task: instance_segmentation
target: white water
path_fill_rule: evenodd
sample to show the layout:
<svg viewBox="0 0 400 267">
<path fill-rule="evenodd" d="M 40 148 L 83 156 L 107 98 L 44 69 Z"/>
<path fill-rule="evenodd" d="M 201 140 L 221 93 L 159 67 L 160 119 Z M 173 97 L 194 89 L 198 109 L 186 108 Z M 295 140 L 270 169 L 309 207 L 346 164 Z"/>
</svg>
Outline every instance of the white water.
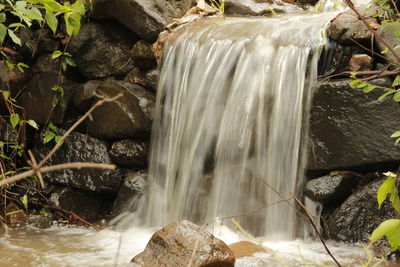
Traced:
<svg viewBox="0 0 400 267">
<path fill-rule="evenodd" d="M 174 40 L 166 45 L 157 95 L 157 103 L 153 131 L 149 174 L 151 186 L 148 204 L 145 208 L 147 215 L 147 225 L 161 226 L 183 218 L 200 223 L 212 223 L 215 218 L 222 218 L 242 214 L 265 205 L 281 202 L 248 215 L 240 219 L 242 225 L 250 232 L 278 239 L 292 239 L 300 233 L 299 221 L 293 208 L 281 199 L 298 194 L 303 176 L 307 130 L 307 118 L 313 86 L 316 80 L 319 49 L 324 43 L 321 32 L 332 15 L 326 13 L 314 15 L 291 15 L 272 18 L 243 18 L 211 19 L 186 28 Z M 282 193 L 277 194 L 269 186 Z M 290 204 L 295 205 L 291 198 Z"/>
</svg>

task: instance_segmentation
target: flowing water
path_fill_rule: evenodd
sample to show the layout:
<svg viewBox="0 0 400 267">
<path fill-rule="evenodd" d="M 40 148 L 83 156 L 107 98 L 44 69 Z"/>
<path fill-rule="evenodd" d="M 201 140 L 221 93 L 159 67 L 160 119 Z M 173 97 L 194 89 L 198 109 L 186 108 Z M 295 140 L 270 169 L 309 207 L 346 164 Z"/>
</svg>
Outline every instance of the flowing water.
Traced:
<svg viewBox="0 0 400 267">
<path fill-rule="evenodd" d="M 288 203 L 293 204 L 292 195 L 296 194 L 301 198 L 299 187 L 302 183 L 306 155 L 307 117 L 314 83 L 316 79 L 318 56 L 325 41 L 322 34 L 324 26 L 335 13 L 279 16 L 270 18 L 246 18 L 210 19 L 181 30 L 170 42 L 166 44 L 158 92 L 156 114 L 152 140 L 150 168 L 151 191 L 143 206 L 142 214 L 135 213 L 136 218 L 142 216 L 141 226 L 133 226 L 132 220 L 124 220 L 129 229 L 123 232 L 107 229 L 97 233 L 87 229 L 55 226 L 47 230 L 39 230 L 30 228 L 16 229 L 0 236 L 0 266 L 126 266 L 132 257 L 143 250 L 151 235 L 157 228 L 177 219 L 187 218 L 200 223 L 209 223 L 214 234 L 228 243 L 249 239 L 243 234 L 229 229 L 230 216 L 247 214 L 237 219 L 246 230 L 261 237 L 256 240 L 262 243 L 271 251 L 236 260 L 236 266 L 333 266 L 332 262 L 319 243 L 292 239 L 302 236 L 303 230 L 300 221 Z M 360 260 L 367 258 L 365 252 L 357 247 L 330 243 L 330 248 L 343 265 L 360 266 Z M 333 1 L 325 1 L 324 10 L 332 9 Z"/>
<path fill-rule="evenodd" d="M 295 205 L 291 194 L 297 195 L 303 178 L 307 127 L 307 117 L 314 84 L 316 80 L 318 57 L 324 43 L 323 28 L 331 16 L 326 14 L 281 16 L 274 18 L 240 18 L 214 19 L 203 21 L 182 31 L 172 42 L 166 44 L 159 84 L 152 141 L 149 175 L 152 180 L 147 211 L 147 224 L 160 226 L 184 218 L 200 223 L 211 222 L 215 219 L 239 215 L 266 205 L 272 205 L 244 217 L 240 221 L 249 232 L 272 238 L 291 239 L 300 233 L 295 211 L 290 205 Z"/>
</svg>

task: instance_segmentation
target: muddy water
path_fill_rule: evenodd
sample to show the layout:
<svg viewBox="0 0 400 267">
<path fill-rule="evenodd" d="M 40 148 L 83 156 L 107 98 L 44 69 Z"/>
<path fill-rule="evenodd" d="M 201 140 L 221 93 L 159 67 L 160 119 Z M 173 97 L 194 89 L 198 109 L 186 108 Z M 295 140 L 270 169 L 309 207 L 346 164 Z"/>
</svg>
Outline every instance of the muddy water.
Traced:
<svg viewBox="0 0 400 267">
<path fill-rule="evenodd" d="M 122 233 L 108 229 L 98 232 L 82 228 L 59 226 L 55 226 L 46 230 L 40 230 L 33 228 L 27 228 L 11 230 L 6 234 L 2 233 L 0 237 L 0 266 L 46 266 L 50 267 L 67 266 L 129 266 L 130 259 L 143 250 L 155 229 L 131 229 L 126 232 Z M 260 241 L 267 252 L 257 252 L 253 256 L 237 259 L 236 267 L 281 266 L 335 266 L 320 243 L 316 242 L 295 240 L 291 241 L 271 242 L 259 240 L 249 240 L 255 242 Z M 360 266 L 368 260 L 367 252 L 360 247 L 334 243 L 328 243 L 332 252 L 344 266 Z M 222 227 L 214 231 L 215 235 L 229 244 L 248 239 L 226 227 Z"/>
</svg>

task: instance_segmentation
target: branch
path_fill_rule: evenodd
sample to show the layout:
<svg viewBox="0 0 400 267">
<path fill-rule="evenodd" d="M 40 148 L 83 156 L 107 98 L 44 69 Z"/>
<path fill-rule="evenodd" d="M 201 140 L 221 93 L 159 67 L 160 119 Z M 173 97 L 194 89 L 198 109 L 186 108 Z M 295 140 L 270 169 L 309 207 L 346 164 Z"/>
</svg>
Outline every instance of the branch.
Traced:
<svg viewBox="0 0 400 267">
<path fill-rule="evenodd" d="M 7 185 L 12 184 L 18 181 L 29 177 L 34 175 L 39 171 L 40 173 L 44 173 L 54 171 L 65 169 L 72 169 L 93 168 L 109 170 L 115 170 L 117 166 L 110 164 L 97 163 L 81 162 L 75 162 L 73 163 L 66 163 L 43 167 L 36 169 L 29 170 L 2 180 L 0 182 L 0 187 Z"/>
<path fill-rule="evenodd" d="M 357 9 L 354 5 L 351 0 L 345 0 L 346 3 L 349 7 L 351 9 L 355 12 L 358 17 L 368 28 L 377 39 L 384 44 L 397 60 L 399 63 L 400 61 L 400 55 L 395 51 L 394 47 L 390 44 L 375 31 L 372 27 L 366 20 L 363 16 Z"/>
</svg>

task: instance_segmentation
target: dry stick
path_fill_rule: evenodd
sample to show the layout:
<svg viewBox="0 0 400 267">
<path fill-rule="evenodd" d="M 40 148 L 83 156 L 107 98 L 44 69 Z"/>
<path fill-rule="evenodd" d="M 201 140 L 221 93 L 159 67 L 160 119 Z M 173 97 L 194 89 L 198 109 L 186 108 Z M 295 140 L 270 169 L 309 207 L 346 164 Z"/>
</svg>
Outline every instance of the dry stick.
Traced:
<svg viewBox="0 0 400 267">
<path fill-rule="evenodd" d="M 375 78 L 387 77 L 400 74 L 400 68 L 397 69 L 392 71 L 373 70 L 375 71 L 365 71 L 355 72 L 347 71 L 332 75 L 328 76 L 319 82 L 323 82 L 328 80 L 331 78 L 341 76 L 346 76 L 350 75 L 354 73 L 357 73 L 357 76 L 367 76 L 374 75 L 374 79 Z"/>
<path fill-rule="evenodd" d="M 44 159 L 42 159 L 38 165 L 40 169 L 46 161 L 51 158 L 54 154 L 61 146 L 65 140 L 85 119 L 89 117 L 94 110 L 95 109 L 103 104 L 108 102 L 112 102 L 122 96 L 122 94 L 119 94 L 112 98 L 105 98 L 99 101 L 94 105 L 86 112 L 84 116 L 83 116 L 70 127 L 56 144 L 53 148 L 46 156 Z"/>
<path fill-rule="evenodd" d="M 75 162 L 71 163 L 66 163 L 39 168 L 38 170 L 43 173 L 60 170 L 65 169 L 73 169 L 92 168 L 96 168 L 110 170 L 115 170 L 117 166 L 110 164 L 95 163 L 85 162 Z M 12 184 L 18 181 L 26 178 L 36 174 L 37 170 L 31 169 L 33 170 L 26 171 L 22 173 L 18 174 L 2 180 L 0 182 L 0 187 L 7 185 Z"/>
<path fill-rule="evenodd" d="M 371 53 L 372 54 L 382 58 L 383 59 L 387 61 L 389 61 L 389 59 L 388 58 L 384 56 L 379 53 L 376 52 L 371 49 L 368 48 L 355 40 L 356 39 L 350 38 L 350 40 L 356 44 L 358 46 Z"/>
<path fill-rule="evenodd" d="M 319 231 L 314 222 L 308 213 L 308 212 L 305 206 L 293 195 L 294 200 L 303 208 L 304 212 L 304 213 L 308 219 L 308 220 L 314 229 L 318 236 L 326 251 L 334 261 L 337 265 L 337 266 L 341 267 L 341 265 L 336 259 L 330 251 L 322 237 L 321 233 Z"/>
<path fill-rule="evenodd" d="M 358 17 L 368 28 L 372 33 L 380 42 L 384 44 L 397 60 L 399 63 L 400 61 L 400 55 L 395 51 L 394 47 L 390 44 L 375 31 L 372 27 L 366 20 L 363 16 L 357 9 L 354 5 L 351 0 L 345 0 L 346 3 L 349 7 L 351 9 L 355 12 Z"/>
<path fill-rule="evenodd" d="M 306 207 L 293 195 L 292 194 L 292 198 L 304 209 L 304 212 L 300 212 L 295 206 L 288 201 L 286 201 L 290 206 L 294 208 L 296 212 L 300 213 L 303 217 L 306 216 L 308 221 L 309 221 L 316 232 L 324 247 L 327 252 L 334 261 L 339 267 L 341 267 L 341 265 L 340 264 L 332 254 L 329 249 L 326 245 L 322 238 L 322 237 L 318 229 L 314 223 Z M 285 199 L 284 198 L 283 194 L 270 185 L 270 184 L 263 179 L 259 177 L 258 178 L 259 180 L 277 194 L 283 199 Z"/>
<path fill-rule="evenodd" d="M 40 168 L 38 168 L 37 162 L 31 150 L 28 150 L 29 158 L 30 156 L 31 166 L 36 173 L 40 182 L 41 187 L 44 189 L 45 187 L 43 177 L 40 171 Z"/>
</svg>

